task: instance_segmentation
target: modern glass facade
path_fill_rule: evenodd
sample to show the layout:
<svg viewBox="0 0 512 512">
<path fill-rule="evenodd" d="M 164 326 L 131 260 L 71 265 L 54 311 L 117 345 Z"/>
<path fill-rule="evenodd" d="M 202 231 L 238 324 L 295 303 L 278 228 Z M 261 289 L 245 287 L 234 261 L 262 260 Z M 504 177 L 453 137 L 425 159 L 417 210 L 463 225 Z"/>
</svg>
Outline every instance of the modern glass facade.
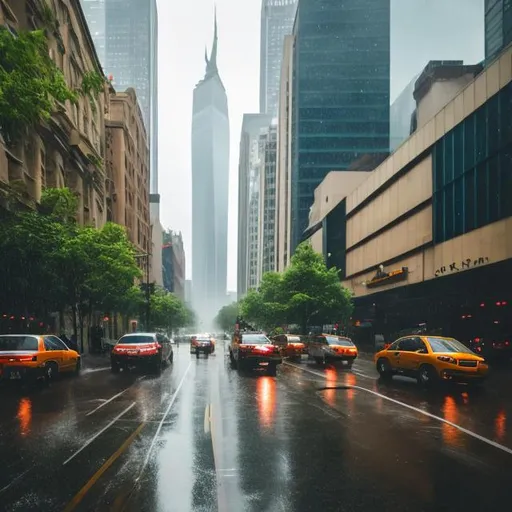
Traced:
<svg viewBox="0 0 512 512">
<path fill-rule="evenodd" d="M 276 116 L 278 111 L 279 93 L 279 83 L 284 41 L 285 36 L 292 33 L 297 5 L 297 0 L 262 0 L 260 50 L 260 112 Z"/>
<path fill-rule="evenodd" d="M 307 226 L 309 210 L 314 200 L 314 191 L 329 171 L 347 169 L 352 163 L 367 154 L 387 154 L 389 150 L 390 74 L 390 0 L 300 0 L 294 28 L 295 37 L 292 118 L 291 229 L 291 247 L 293 252 Z"/>
<path fill-rule="evenodd" d="M 485 0 L 485 56 L 486 60 L 492 59 L 505 47 L 512 42 L 512 0 Z"/>
<path fill-rule="evenodd" d="M 433 158 L 433 210 L 434 242 L 437 244 L 512 215 L 512 82 L 508 85 L 438 141 L 434 147 Z"/>
</svg>

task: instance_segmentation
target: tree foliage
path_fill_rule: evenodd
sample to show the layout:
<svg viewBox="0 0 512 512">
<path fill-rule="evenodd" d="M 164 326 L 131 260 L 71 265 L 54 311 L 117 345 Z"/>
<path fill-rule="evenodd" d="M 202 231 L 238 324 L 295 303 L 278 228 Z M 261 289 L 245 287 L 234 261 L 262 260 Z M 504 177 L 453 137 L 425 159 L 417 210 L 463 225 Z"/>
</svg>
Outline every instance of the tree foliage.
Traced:
<svg viewBox="0 0 512 512">
<path fill-rule="evenodd" d="M 55 108 L 55 103 L 69 100 L 73 102 L 77 100 L 77 93 L 67 86 L 64 76 L 49 56 L 49 51 L 45 32 L 41 30 L 31 31 L 22 31 L 15 37 L 4 27 L 0 27 L 0 129 L 7 142 L 12 142 L 22 135 L 25 128 L 33 126 L 50 117 Z"/>
<path fill-rule="evenodd" d="M 154 327 L 166 330 L 167 332 L 171 333 L 175 330 L 192 325 L 194 321 L 194 315 L 179 298 L 163 289 L 156 289 L 151 296 L 151 323 Z"/>
<path fill-rule="evenodd" d="M 272 330 L 279 326 L 287 324 L 295 324 L 300 326 L 304 334 L 310 325 L 320 325 L 337 322 L 347 322 L 352 312 L 352 307 L 351 291 L 341 286 L 336 268 L 328 269 L 321 255 L 315 252 L 309 244 L 301 244 L 297 249 L 287 270 L 281 274 L 270 272 L 264 275 L 258 290 L 251 290 L 243 300 L 240 306 L 241 312 L 245 319 L 267 330 Z"/>
<path fill-rule="evenodd" d="M 239 305 L 236 301 L 231 304 L 227 305 L 220 309 L 214 321 L 216 326 L 223 331 L 229 331 L 233 330 L 237 319 L 239 315 Z"/>
<path fill-rule="evenodd" d="M 105 311 L 132 312 L 140 299 L 140 292 L 134 292 L 134 282 L 141 274 L 134 257 L 134 250 L 123 227 L 110 223 L 99 229 L 87 226 L 79 226 L 76 222 L 76 197 L 67 189 L 47 189 L 43 193 L 39 211 L 22 211 L 11 215 L 0 224 L 0 265 L 5 271 L 0 276 L 0 305 L 3 311 L 10 314 L 33 315 L 43 318 L 52 312 L 69 310 L 74 314 L 74 333 L 82 323 L 84 316 L 95 311 Z"/>
</svg>

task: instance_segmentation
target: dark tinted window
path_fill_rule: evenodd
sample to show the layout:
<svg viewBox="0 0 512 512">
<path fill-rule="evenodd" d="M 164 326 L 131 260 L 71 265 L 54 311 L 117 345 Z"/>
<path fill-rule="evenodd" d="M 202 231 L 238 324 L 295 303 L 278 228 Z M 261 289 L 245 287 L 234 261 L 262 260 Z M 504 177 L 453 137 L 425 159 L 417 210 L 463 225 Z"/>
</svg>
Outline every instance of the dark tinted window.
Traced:
<svg viewBox="0 0 512 512">
<path fill-rule="evenodd" d="M 52 343 L 55 348 L 55 350 L 69 350 L 69 349 L 63 341 L 59 338 L 55 336 L 49 336 L 44 339 L 50 339 Z"/>
<path fill-rule="evenodd" d="M 125 336 L 121 338 L 118 342 L 118 343 L 123 344 L 136 344 L 149 343 L 153 343 L 155 340 L 153 335 L 131 335 L 129 336 Z"/>
<path fill-rule="evenodd" d="M 454 339 L 447 339 L 431 337 L 427 338 L 433 352 L 438 353 L 448 352 L 453 353 L 459 352 L 464 353 L 473 354 L 473 352 L 468 348 L 460 342 Z"/>
<path fill-rule="evenodd" d="M 37 337 L 31 336 L 0 336 L 0 351 L 38 351 L 38 341 Z"/>
</svg>

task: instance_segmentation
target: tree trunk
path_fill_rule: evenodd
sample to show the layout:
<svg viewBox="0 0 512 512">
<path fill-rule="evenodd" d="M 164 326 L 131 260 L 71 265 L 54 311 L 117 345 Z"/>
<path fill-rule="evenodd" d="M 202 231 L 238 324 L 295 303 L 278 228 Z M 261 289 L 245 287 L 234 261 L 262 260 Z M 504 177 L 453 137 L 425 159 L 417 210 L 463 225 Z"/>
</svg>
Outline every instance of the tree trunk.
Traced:
<svg viewBox="0 0 512 512">
<path fill-rule="evenodd" d="M 73 329 L 73 333 L 76 339 L 78 339 L 78 329 L 77 310 L 77 306 L 75 305 L 74 304 L 71 308 L 72 313 Z"/>
<path fill-rule="evenodd" d="M 84 320 L 83 316 L 82 307 L 77 307 L 78 313 L 78 321 L 79 325 L 80 341 L 80 350 L 83 355 L 84 351 Z"/>
</svg>

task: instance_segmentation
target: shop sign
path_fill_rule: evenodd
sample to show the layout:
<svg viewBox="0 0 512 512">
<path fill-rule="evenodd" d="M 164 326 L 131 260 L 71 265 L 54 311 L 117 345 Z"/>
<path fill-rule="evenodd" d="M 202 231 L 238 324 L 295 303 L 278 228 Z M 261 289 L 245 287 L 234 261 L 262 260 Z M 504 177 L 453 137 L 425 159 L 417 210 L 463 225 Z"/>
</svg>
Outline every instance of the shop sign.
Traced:
<svg viewBox="0 0 512 512">
<path fill-rule="evenodd" d="M 439 277 L 444 275 L 448 275 L 457 272 L 488 264 L 490 261 L 488 257 L 481 257 L 474 259 L 468 258 L 460 262 L 454 262 L 449 265 L 441 267 L 435 271 L 435 277 Z"/>
<path fill-rule="evenodd" d="M 389 284 L 401 281 L 407 279 L 408 273 L 408 267 L 403 267 L 400 269 L 394 270 L 390 272 L 384 272 L 381 266 L 374 278 L 370 281 L 366 283 L 366 288 L 372 288 Z"/>
</svg>

